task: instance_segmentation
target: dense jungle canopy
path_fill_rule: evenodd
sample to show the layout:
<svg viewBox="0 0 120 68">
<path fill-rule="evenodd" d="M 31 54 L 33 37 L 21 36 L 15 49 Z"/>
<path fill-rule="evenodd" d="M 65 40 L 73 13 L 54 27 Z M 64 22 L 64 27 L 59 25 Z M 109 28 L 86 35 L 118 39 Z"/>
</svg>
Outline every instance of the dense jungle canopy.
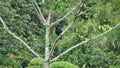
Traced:
<svg viewBox="0 0 120 68">
<path fill-rule="evenodd" d="M 67 32 L 63 35 L 61 40 L 58 41 L 57 46 L 51 58 L 55 57 L 70 47 L 74 45 L 87 39 L 93 38 L 94 37 L 108 30 L 113 27 L 119 23 L 120 23 L 120 0 L 106 0 L 102 3 L 94 7 L 97 3 L 102 2 L 102 0 L 83 0 L 83 3 L 79 6 L 78 6 L 76 10 L 63 20 L 59 22 L 59 26 L 63 31 L 71 22 L 71 21 L 75 20 L 73 24 Z M 39 19 L 34 8 L 33 7 L 30 1 L 31 0 L 0 0 L 0 17 L 2 17 L 6 24 L 8 28 L 27 43 L 32 49 L 38 53 L 43 57 L 44 57 L 45 43 L 45 28 L 44 26 Z M 91 41 L 76 48 L 66 54 L 58 59 L 57 61 L 65 61 L 73 64 L 76 65 L 81 68 L 119 68 L 120 66 L 120 26 L 101 37 Z M 0 21 L 0 66 L 9 66 L 13 65 L 14 67 L 15 68 L 19 68 L 24 61 L 30 61 L 35 57 L 21 42 L 17 40 L 7 32 L 4 28 L 2 23 Z M 36 0 L 43 13 L 43 16 L 47 19 L 51 7 L 52 7 L 51 22 L 53 22 L 64 16 L 66 14 L 80 1 L 78 0 L 45 0 L 45 3 L 40 0 Z M 50 33 L 50 49 L 52 45 L 57 36 L 55 33 L 55 27 L 58 25 L 55 25 L 51 28 Z M 79 14 L 92 7 L 93 8 L 86 12 L 80 15 Z M 76 14 L 78 16 L 75 18 Z"/>
</svg>

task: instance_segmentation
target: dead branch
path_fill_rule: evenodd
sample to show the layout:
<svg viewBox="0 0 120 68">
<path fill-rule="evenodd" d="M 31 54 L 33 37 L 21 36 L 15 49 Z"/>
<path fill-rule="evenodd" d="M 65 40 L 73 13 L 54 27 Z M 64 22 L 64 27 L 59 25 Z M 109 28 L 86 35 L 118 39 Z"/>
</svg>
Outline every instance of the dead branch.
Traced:
<svg viewBox="0 0 120 68">
<path fill-rule="evenodd" d="M 76 6 L 71 9 L 71 11 L 70 11 L 65 15 L 63 17 L 52 23 L 51 24 L 50 26 L 52 27 L 53 25 L 57 24 L 61 21 L 67 17 L 76 9 L 77 9 L 77 8 L 80 4 L 81 6 L 82 0 L 80 0 L 80 1 Z"/>
<path fill-rule="evenodd" d="M 41 11 L 41 7 L 39 7 L 36 1 L 37 0 L 31 0 L 33 6 L 36 11 L 39 18 L 43 24 L 44 25 L 46 25 L 46 21 Z"/>
<path fill-rule="evenodd" d="M 50 20 L 52 12 L 52 8 L 51 8 L 47 19 L 47 23 L 50 23 Z"/>
<path fill-rule="evenodd" d="M 30 50 L 31 54 L 32 53 L 37 57 L 43 60 L 44 61 L 42 57 L 41 58 L 39 54 L 38 54 L 33 50 L 32 49 L 28 44 L 19 37 L 15 35 L 16 34 L 12 32 L 6 25 L 2 18 L 0 16 L 0 20 L 3 25 L 5 30 L 11 35 L 22 43 L 23 43 L 24 46 L 29 50 Z"/>
<path fill-rule="evenodd" d="M 57 45 L 56 44 L 61 36 L 72 26 L 77 17 L 78 16 L 90 10 L 99 5 L 103 3 L 105 1 L 101 1 L 103 2 L 100 2 L 96 4 L 88 9 L 87 9 L 81 13 L 80 12 L 79 10 L 78 13 L 76 14 L 78 14 L 74 19 L 66 28 L 55 40 L 53 43 L 53 45 L 50 52 L 50 55 L 52 55 L 52 53 L 53 53 L 55 48 Z"/>
<path fill-rule="evenodd" d="M 49 61 L 52 62 L 56 60 L 70 51 L 78 47 L 79 46 L 84 44 L 92 40 L 94 40 L 102 36 L 103 36 L 113 30 L 119 26 L 120 26 L 120 23 L 118 24 L 106 31 L 96 36 L 91 39 L 86 40 L 75 45 L 69 48 L 60 54 L 56 57 Z"/>
<path fill-rule="evenodd" d="M 77 18 L 80 11 L 80 9 L 75 15 L 74 20 L 70 23 L 72 24 L 69 24 L 65 30 L 57 37 L 53 43 L 53 45 L 50 51 L 50 55 L 51 57 L 54 52 L 54 50 L 57 45 L 56 45 L 61 36 L 70 28 Z"/>
<path fill-rule="evenodd" d="M 95 7 L 103 3 L 104 2 L 106 2 L 104 0 L 96 4 L 84 11 L 77 15 L 79 15 L 79 16 L 85 13 Z"/>
</svg>

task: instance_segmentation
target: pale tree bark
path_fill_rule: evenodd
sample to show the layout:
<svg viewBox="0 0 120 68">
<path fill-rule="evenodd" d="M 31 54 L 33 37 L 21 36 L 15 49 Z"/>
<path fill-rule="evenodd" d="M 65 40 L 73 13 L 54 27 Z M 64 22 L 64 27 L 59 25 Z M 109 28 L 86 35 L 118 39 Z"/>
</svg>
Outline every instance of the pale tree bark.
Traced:
<svg viewBox="0 0 120 68">
<path fill-rule="evenodd" d="M 46 26 L 45 25 L 46 29 L 45 42 L 46 42 L 45 49 L 45 63 L 44 64 L 45 68 L 49 68 L 49 44 L 50 46 L 49 40 L 50 28 L 50 24 L 51 12 L 52 9 L 50 9 L 50 10 L 47 21 L 47 25 Z"/>
<path fill-rule="evenodd" d="M 49 23 L 50 25 L 50 16 L 51 14 L 48 15 L 48 20 L 46 21 L 41 11 L 41 7 L 39 7 L 36 1 L 37 0 L 31 0 L 32 4 L 36 11 L 39 18 L 43 24 L 44 25 L 45 25 L 46 32 L 45 30 L 46 34 L 45 32 L 45 52 L 44 65 L 45 68 L 49 68 L 49 40 L 50 28 Z M 44 0 L 41 1 L 44 2 Z"/>
<path fill-rule="evenodd" d="M 42 13 L 41 8 L 42 7 L 39 7 L 36 1 L 37 0 L 31 0 L 31 2 L 33 6 L 37 13 L 37 15 L 44 26 L 45 24 L 46 26 L 46 21 Z"/>
<path fill-rule="evenodd" d="M 45 0 L 42 0 L 42 3 L 45 3 Z"/>
<path fill-rule="evenodd" d="M 49 68 L 49 34 L 50 30 L 49 32 L 50 28 L 51 27 L 47 26 L 46 29 L 45 42 L 46 42 L 45 49 L 45 63 L 44 64 L 45 68 Z"/>
</svg>

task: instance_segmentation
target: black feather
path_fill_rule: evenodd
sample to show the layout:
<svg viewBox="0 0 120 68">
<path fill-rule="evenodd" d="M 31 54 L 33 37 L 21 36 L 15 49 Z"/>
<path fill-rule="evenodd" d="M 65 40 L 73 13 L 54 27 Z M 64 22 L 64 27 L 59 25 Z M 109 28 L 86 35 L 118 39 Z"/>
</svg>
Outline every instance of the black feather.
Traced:
<svg viewBox="0 0 120 68">
<path fill-rule="evenodd" d="M 58 27 L 56 27 L 55 30 L 56 35 L 58 36 L 62 33 L 62 29 Z M 62 38 L 61 36 L 60 39 Z"/>
</svg>

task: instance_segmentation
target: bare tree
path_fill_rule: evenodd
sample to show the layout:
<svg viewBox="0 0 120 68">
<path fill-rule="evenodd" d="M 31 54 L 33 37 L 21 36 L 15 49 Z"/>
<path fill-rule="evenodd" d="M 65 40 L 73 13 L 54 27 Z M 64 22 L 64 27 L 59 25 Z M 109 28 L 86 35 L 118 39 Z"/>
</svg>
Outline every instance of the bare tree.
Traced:
<svg viewBox="0 0 120 68">
<path fill-rule="evenodd" d="M 61 36 L 72 26 L 72 23 L 73 25 L 77 17 L 78 16 L 86 12 L 99 5 L 103 3 L 104 1 L 101 2 L 93 6 L 88 9 L 87 8 L 84 12 L 80 13 L 80 11 L 78 11 L 77 16 L 75 16 L 73 20 L 67 27 L 55 40 L 53 44 L 51 49 L 49 49 L 50 45 L 49 47 L 50 44 L 49 39 L 50 32 L 50 28 L 54 26 L 52 25 L 59 24 L 59 22 L 66 18 L 67 17 L 77 9 L 80 4 L 81 6 L 82 0 L 79 1 L 81 2 L 77 2 L 79 3 L 74 7 L 65 15 L 61 18 L 54 22 L 50 23 L 52 10 L 51 8 L 50 11 L 48 15 L 48 17 L 46 20 L 44 17 L 41 10 L 41 6 L 40 8 L 35 0 L 31 0 L 31 2 L 34 8 L 35 9 L 40 20 L 44 26 L 46 30 L 44 31 L 46 32 L 45 37 L 45 56 L 44 58 L 42 57 L 37 53 L 24 41 L 9 29 L 6 25 L 2 18 L 0 16 L 0 20 L 3 25 L 5 30 L 11 35 L 22 43 L 23 43 L 24 46 L 32 53 L 37 57 L 41 59 L 42 59 L 42 60 L 44 63 L 44 68 L 49 68 L 49 64 L 54 61 L 56 61 L 56 60 L 70 51 L 78 47 L 79 46 L 89 42 L 89 41 L 97 39 L 97 38 L 102 36 L 106 34 L 112 30 L 118 27 L 119 25 L 120 27 L 120 23 L 106 31 L 90 39 L 88 39 L 79 43 L 75 45 L 74 45 L 66 50 L 64 51 L 60 54 L 54 58 L 49 58 L 51 57 L 53 52 L 54 52 L 54 49 L 57 45 L 56 44 Z M 41 0 L 43 1 L 45 0 Z"/>
</svg>

